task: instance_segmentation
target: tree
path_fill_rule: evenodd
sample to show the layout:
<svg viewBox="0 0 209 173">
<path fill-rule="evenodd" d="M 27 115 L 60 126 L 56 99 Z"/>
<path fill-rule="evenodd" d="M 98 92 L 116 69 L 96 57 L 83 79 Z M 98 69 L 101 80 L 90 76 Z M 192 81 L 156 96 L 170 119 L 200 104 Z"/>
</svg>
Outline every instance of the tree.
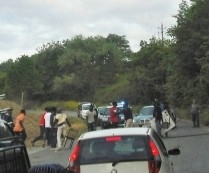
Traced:
<svg viewBox="0 0 209 173">
<path fill-rule="evenodd" d="M 134 66 L 132 73 L 131 84 L 133 85 L 132 94 L 134 98 L 133 99 L 135 103 L 149 104 L 153 102 L 154 98 L 157 98 L 163 101 L 167 100 L 166 93 L 165 85 L 167 80 L 167 78 L 171 70 L 171 63 L 170 65 L 173 55 L 171 51 L 170 51 L 172 43 L 168 40 L 164 40 L 163 44 L 162 41 L 153 37 L 154 38 L 150 39 L 150 43 L 148 43 L 144 41 L 142 41 L 140 45 L 141 47 L 140 51 L 136 53 L 135 57 L 133 62 Z"/>
<path fill-rule="evenodd" d="M 208 22 L 209 18 L 208 10 L 209 6 L 209 0 L 198 1 L 200 0 L 193 0 L 190 8 L 184 0 L 180 5 L 179 13 L 175 16 L 177 20 L 177 25 L 170 29 L 170 34 L 175 37 L 176 43 L 174 49 L 176 55 L 173 74 L 170 78 L 169 82 L 170 88 L 171 97 L 175 98 L 175 102 L 181 104 L 188 105 L 194 97 L 195 98 L 200 101 L 201 104 L 205 104 L 207 100 L 209 102 L 207 98 L 209 85 L 208 81 L 206 80 L 207 76 L 208 57 L 209 39 L 209 26 Z"/>
<path fill-rule="evenodd" d="M 22 92 L 26 93 L 24 94 L 30 98 L 31 98 L 35 97 L 40 91 L 42 87 L 42 86 L 37 77 L 37 72 L 35 69 L 34 63 L 32 59 L 27 56 L 24 55 L 16 60 L 10 67 L 7 73 L 6 84 L 6 91 L 9 98 L 21 98 Z"/>
</svg>

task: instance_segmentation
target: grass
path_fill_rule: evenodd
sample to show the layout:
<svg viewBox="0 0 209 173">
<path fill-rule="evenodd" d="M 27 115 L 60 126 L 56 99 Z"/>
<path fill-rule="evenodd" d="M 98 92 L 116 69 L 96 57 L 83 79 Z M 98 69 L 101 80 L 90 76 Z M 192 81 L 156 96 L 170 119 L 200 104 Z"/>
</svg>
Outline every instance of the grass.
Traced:
<svg viewBox="0 0 209 173">
<path fill-rule="evenodd" d="M 35 139 L 33 138 L 39 135 L 39 119 L 41 115 L 42 111 L 43 110 L 36 109 L 38 110 L 26 110 L 26 117 L 24 122 L 24 126 L 26 130 L 27 136 L 25 143 L 27 147 L 31 147 L 31 140 Z M 85 121 L 81 119 L 76 117 L 68 116 L 69 119 L 73 128 L 77 130 L 78 130 L 78 135 L 79 137 L 82 133 L 87 131 L 87 127 Z M 21 107 L 17 104 L 13 102 L 5 100 L 0 100 L 0 107 L 1 109 L 8 108 L 8 107 L 13 108 L 13 120 L 15 123 L 15 119 L 16 117 L 19 113 L 21 109 Z M 43 141 L 37 141 L 36 146 L 41 146 L 43 143 Z"/>
</svg>

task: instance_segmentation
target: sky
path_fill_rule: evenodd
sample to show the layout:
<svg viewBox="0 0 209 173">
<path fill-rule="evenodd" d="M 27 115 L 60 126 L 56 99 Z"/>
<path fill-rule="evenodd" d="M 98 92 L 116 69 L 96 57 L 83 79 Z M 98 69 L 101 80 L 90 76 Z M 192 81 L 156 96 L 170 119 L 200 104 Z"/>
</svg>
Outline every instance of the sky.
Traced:
<svg viewBox="0 0 209 173">
<path fill-rule="evenodd" d="M 14 60 L 24 55 L 30 56 L 38 52 L 37 50 L 45 44 L 69 39 L 69 40 L 78 35 L 82 35 L 86 38 L 90 36 L 101 36 L 105 37 L 109 34 L 115 34 L 120 36 L 125 35 L 133 52 L 140 50 L 139 44 L 141 40 L 147 41 L 154 36 L 161 39 L 161 26 L 163 26 L 163 33 L 165 33 L 168 28 L 176 24 L 176 19 L 172 16 L 178 14 L 179 5 L 183 0 L 20 0 L 16 1 L 12 0 L 0 0 L 0 63 L 12 59 Z"/>
</svg>

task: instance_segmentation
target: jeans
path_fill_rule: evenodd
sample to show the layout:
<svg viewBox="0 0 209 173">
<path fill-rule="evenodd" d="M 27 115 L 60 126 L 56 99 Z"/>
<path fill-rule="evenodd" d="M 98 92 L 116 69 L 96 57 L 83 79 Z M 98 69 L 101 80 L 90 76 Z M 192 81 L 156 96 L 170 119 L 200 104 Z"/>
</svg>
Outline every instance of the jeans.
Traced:
<svg viewBox="0 0 209 173">
<path fill-rule="evenodd" d="M 38 136 L 31 142 L 35 143 L 35 142 L 44 138 L 45 128 L 45 127 L 40 125 L 39 128 L 40 126 L 40 132 L 39 136 Z"/>
<path fill-rule="evenodd" d="M 195 127 L 199 127 L 199 113 L 193 113 L 192 116 L 193 126 Z"/>
<path fill-rule="evenodd" d="M 160 137 L 161 135 L 161 127 L 162 129 L 161 124 L 161 120 L 155 120 L 156 124 L 156 127 L 157 133 Z"/>
</svg>

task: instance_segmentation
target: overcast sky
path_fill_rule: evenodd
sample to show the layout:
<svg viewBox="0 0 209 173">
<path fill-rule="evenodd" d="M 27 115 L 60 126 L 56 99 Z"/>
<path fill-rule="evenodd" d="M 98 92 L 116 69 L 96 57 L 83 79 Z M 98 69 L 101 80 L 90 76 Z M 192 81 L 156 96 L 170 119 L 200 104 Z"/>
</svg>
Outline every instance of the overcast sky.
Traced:
<svg viewBox="0 0 209 173">
<path fill-rule="evenodd" d="M 16 1 L 12 0 L 0 0 L 0 63 L 9 59 L 15 59 L 24 55 L 31 55 L 37 53 L 37 48 L 41 47 L 43 44 L 50 43 L 53 41 L 60 41 L 68 39 L 81 34 L 85 37 L 98 35 L 106 37 L 109 34 L 125 35 L 133 51 L 139 50 L 139 44 L 142 39 L 148 41 L 152 36 L 161 37 L 160 32 L 161 23 L 163 24 L 164 30 L 176 24 L 176 19 L 172 16 L 177 14 L 179 9 L 179 5 L 183 0 L 20 0 Z"/>
</svg>

